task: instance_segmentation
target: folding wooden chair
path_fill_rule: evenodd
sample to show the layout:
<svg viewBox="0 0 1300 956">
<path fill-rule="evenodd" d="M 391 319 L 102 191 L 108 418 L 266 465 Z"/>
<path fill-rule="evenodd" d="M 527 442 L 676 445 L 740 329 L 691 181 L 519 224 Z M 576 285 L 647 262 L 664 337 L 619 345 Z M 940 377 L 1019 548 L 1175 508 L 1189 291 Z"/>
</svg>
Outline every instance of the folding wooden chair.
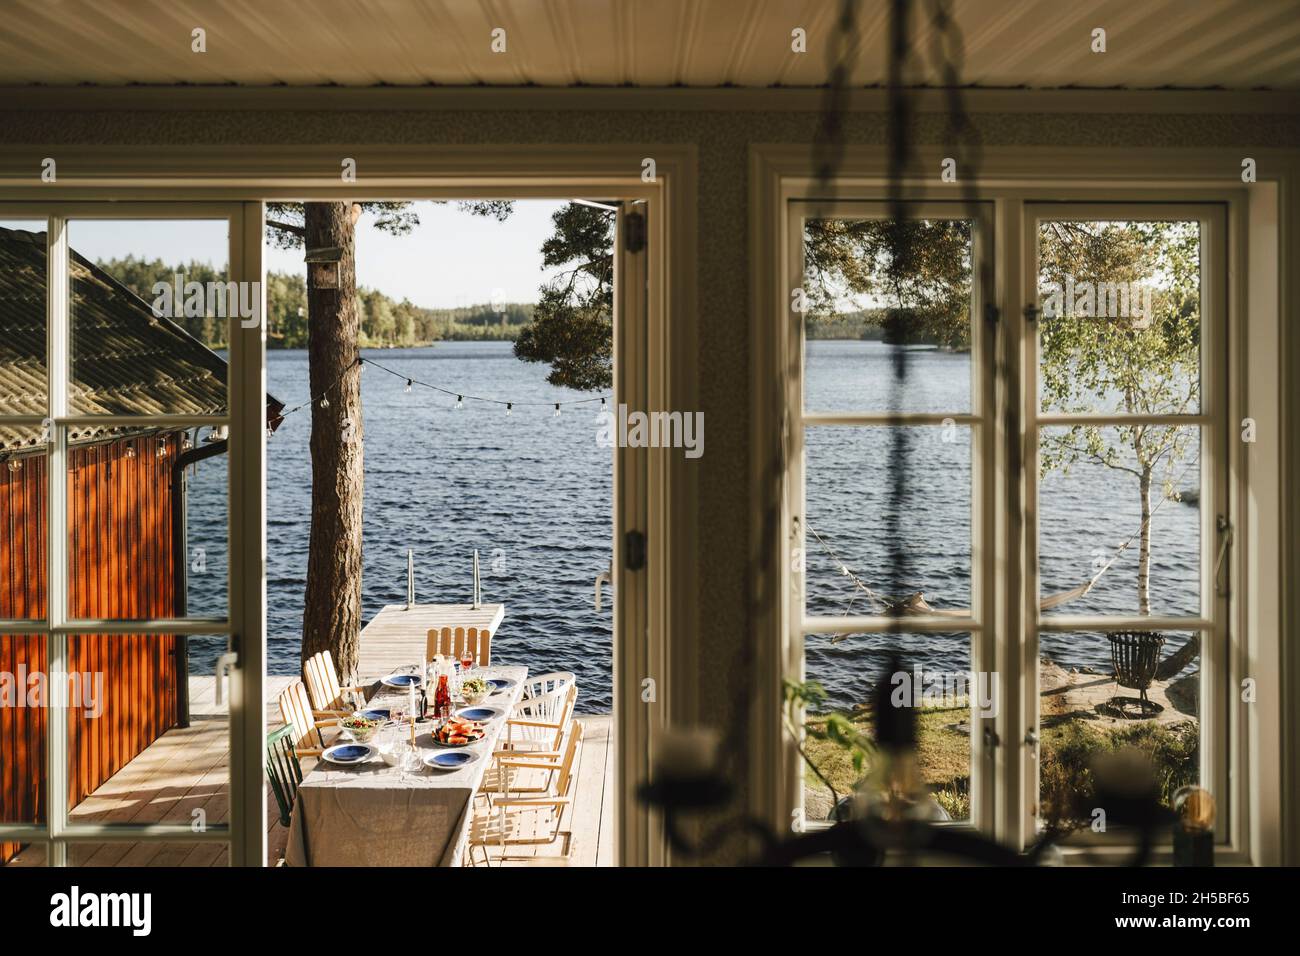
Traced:
<svg viewBox="0 0 1300 956">
<path fill-rule="evenodd" d="M 331 651 L 324 650 L 309 658 L 304 665 L 304 674 L 312 706 L 317 716 L 346 716 L 354 712 L 344 695 L 358 693 L 364 695 L 366 688 L 359 686 L 341 687 Z"/>
</svg>

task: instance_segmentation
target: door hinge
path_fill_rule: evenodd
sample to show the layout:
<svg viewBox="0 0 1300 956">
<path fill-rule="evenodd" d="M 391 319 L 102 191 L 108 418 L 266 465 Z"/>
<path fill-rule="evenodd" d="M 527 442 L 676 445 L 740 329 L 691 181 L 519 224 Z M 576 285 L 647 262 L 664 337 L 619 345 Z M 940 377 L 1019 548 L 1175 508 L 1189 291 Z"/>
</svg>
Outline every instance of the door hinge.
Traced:
<svg viewBox="0 0 1300 956">
<path fill-rule="evenodd" d="M 631 530 L 625 533 L 624 540 L 624 565 L 627 570 L 636 571 L 644 569 L 646 561 L 646 537 L 641 531 Z"/>
<path fill-rule="evenodd" d="M 646 219 L 644 213 L 633 211 L 626 214 L 623 222 L 625 251 L 629 253 L 638 253 L 644 250 L 646 245 Z"/>
</svg>

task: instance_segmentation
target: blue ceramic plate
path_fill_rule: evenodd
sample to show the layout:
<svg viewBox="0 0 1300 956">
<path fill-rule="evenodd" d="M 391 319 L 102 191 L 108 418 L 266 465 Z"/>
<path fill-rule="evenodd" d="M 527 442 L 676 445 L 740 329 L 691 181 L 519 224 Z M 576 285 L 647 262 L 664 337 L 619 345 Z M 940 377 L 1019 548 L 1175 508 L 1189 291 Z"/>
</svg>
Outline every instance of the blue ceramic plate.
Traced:
<svg viewBox="0 0 1300 956">
<path fill-rule="evenodd" d="M 448 751 L 440 751 L 429 754 L 424 757 L 425 765 L 438 770 L 451 771 L 459 769 L 472 763 L 478 759 L 478 754 L 462 750 L 452 750 Z"/>
<path fill-rule="evenodd" d="M 456 716 L 466 720 L 481 721 L 489 721 L 501 716 L 502 712 L 500 709 L 491 707 L 474 706 L 472 707 L 467 707 L 457 711 Z"/>
<path fill-rule="evenodd" d="M 494 694 L 512 688 L 516 685 L 516 681 L 511 679 L 501 678 L 493 678 L 486 680 L 492 694 Z"/>
<path fill-rule="evenodd" d="M 381 683 L 385 686 L 392 688 L 404 689 L 413 685 L 417 687 L 421 685 L 422 679 L 419 675 L 401 674 L 392 674 L 382 679 Z"/>
<path fill-rule="evenodd" d="M 388 720 L 391 716 L 391 711 L 387 709 L 368 709 L 360 712 L 360 715 L 372 720 L 381 721 Z"/>
<path fill-rule="evenodd" d="M 366 744 L 348 743 L 330 747 L 323 752 L 322 757 L 325 761 L 339 765 L 353 765 L 361 763 L 373 757 L 377 751 L 374 747 Z"/>
</svg>

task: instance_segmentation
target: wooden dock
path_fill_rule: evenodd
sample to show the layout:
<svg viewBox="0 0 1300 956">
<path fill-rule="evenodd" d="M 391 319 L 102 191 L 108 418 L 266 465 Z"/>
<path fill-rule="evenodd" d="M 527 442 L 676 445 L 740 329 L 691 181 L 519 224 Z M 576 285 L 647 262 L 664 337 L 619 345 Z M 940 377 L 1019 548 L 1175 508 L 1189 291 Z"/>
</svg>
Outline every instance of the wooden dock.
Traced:
<svg viewBox="0 0 1300 956">
<path fill-rule="evenodd" d="M 404 605 L 387 605 L 362 629 L 359 639 L 359 677 L 362 682 L 370 682 L 388 675 L 401 668 L 424 662 L 428 630 L 446 627 L 473 627 L 495 634 L 504 617 L 505 605 L 485 603 L 476 608 L 469 604 L 417 604 L 409 609 Z"/>
</svg>

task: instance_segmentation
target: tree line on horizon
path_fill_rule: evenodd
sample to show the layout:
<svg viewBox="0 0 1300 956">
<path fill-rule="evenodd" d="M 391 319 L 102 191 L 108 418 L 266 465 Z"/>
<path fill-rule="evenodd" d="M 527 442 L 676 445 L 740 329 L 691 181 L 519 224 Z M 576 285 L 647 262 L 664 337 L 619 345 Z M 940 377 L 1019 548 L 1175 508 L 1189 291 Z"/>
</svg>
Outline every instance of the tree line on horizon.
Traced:
<svg viewBox="0 0 1300 956">
<path fill-rule="evenodd" d="M 377 290 L 361 286 L 356 290 L 356 305 L 361 327 L 358 345 L 362 347 L 417 347 L 439 341 L 515 341 L 521 329 L 532 321 L 535 307 L 533 303 L 479 304 L 454 308 L 428 308 L 415 305 L 407 299 L 398 301 Z M 270 271 L 266 278 L 267 326 L 267 348 L 300 349 L 307 348 L 307 293 L 304 275 Z M 153 289 L 157 282 L 172 283 L 176 272 L 184 275 L 184 281 L 207 283 L 226 279 L 207 263 L 194 261 L 169 265 L 160 259 L 149 260 L 130 255 L 96 262 L 98 266 L 149 304 L 156 298 Z M 209 348 L 226 348 L 226 322 L 212 316 L 181 317 L 173 319 Z"/>
</svg>

